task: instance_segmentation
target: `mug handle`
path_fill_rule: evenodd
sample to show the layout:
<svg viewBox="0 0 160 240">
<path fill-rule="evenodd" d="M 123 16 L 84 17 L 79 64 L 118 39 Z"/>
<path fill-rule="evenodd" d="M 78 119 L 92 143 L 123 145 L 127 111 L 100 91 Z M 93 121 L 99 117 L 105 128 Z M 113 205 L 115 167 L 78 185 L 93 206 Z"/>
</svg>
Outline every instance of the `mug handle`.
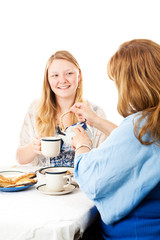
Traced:
<svg viewBox="0 0 160 240">
<path fill-rule="evenodd" d="M 62 187 L 69 187 L 67 186 L 71 185 L 71 175 L 65 175 L 67 176 L 63 176 L 63 178 L 67 178 L 68 179 L 68 183 Z"/>
</svg>

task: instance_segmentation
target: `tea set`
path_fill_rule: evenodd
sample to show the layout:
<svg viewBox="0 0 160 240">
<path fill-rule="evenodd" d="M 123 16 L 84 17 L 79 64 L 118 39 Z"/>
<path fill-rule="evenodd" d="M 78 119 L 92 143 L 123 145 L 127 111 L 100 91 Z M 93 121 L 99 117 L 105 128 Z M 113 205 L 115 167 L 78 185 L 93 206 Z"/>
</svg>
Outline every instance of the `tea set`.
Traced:
<svg viewBox="0 0 160 240">
<path fill-rule="evenodd" d="M 39 174 L 44 177 L 45 180 L 45 184 L 42 184 L 37 187 L 37 190 L 45 194 L 56 195 L 60 195 L 65 194 L 71 192 L 75 189 L 77 184 L 74 179 L 73 176 L 73 168 L 65 167 L 46 167 L 39 170 Z M 92 138 L 92 131 L 91 127 L 86 124 L 86 121 L 83 122 L 78 122 L 70 126 L 63 131 L 59 128 L 57 130 L 57 136 L 55 137 L 47 137 L 41 138 L 41 150 L 42 154 L 46 157 L 54 157 L 58 156 L 61 150 L 61 147 L 63 142 L 67 145 L 71 145 L 72 137 L 76 134 L 71 130 L 77 126 L 81 126 L 86 131 L 90 138 Z"/>
</svg>

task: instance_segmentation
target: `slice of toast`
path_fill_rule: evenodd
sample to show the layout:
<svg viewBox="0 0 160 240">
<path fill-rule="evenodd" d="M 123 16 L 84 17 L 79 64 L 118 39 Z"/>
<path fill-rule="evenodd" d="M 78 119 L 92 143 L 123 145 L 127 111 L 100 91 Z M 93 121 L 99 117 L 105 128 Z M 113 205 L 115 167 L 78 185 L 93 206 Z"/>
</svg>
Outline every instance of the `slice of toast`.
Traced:
<svg viewBox="0 0 160 240">
<path fill-rule="evenodd" d="M 0 175 L 0 187 L 5 187 L 3 188 L 10 187 L 15 187 L 29 185 L 37 183 L 37 179 L 33 179 L 37 176 L 36 175 L 35 173 L 28 173 L 21 175 L 21 176 L 9 178 L 3 177 L 5 176 Z"/>
<path fill-rule="evenodd" d="M 21 175 L 22 176 L 14 177 L 10 180 L 12 180 L 12 182 L 16 183 L 20 181 L 20 180 L 31 179 L 36 177 L 36 174 L 34 173 L 28 173 Z"/>
</svg>

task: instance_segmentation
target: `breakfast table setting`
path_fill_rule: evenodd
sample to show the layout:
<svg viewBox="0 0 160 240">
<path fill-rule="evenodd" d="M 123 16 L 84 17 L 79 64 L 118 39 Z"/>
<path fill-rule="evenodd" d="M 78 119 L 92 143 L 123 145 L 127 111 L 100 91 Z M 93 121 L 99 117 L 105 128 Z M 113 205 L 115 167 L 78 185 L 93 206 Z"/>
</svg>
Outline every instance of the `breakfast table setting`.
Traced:
<svg viewBox="0 0 160 240">
<path fill-rule="evenodd" d="M 87 197 L 80 189 L 74 178 L 74 168 L 66 167 L 44 167 L 42 168 L 18 165 L 10 167 L 0 166 L 0 210 L 1 215 L 0 222 L 0 240 L 32 240 L 30 239 L 39 240 L 73 240 L 71 239 L 77 240 L 81 237 L 88 226 L 97 218 L 98 214 L 97 210 L 92 201 L 87 198 Z M 46 173 L 49 172 L 49 175 L 53 175 L 54 169 L 58 170 L 58 175 L 67 175 L 65 183 L 67 183 L 65 189 L 60 191 L 53 191 L 47 188 L 46 180 L 47 180 Z M 3 185 L 4 182 L 11 185 Z"/>
<path fill-rule="evenodd" d="M 88 226 L 94 222 L 98 216 L 98 212 L 94 204 L 81 190 L 74 178 L 74 168 L 66 166 L 50 166 L 50 163 L 42 166 L 33 166 L 29 164 L 18 164 L 17 161 L 15 166 L 0 166 L 0 217 L 0 240 L 79 240 Z M 71 139 L 73 135 L 72 126 L 65 131 L 59 131 L 59 135 L 54 137 L 45 137 L 41 138 L 41 153 L 45 158 L 47 163 L 47 159 L 58 156 L 61 150 L 62 141 L 67 144 L 71 144 Z M 86 122 L 78 123 L 90 134 L 90 130 L 86 126 Z M 60 121 L 62 123 L 63 114 Z"/>
</svg>

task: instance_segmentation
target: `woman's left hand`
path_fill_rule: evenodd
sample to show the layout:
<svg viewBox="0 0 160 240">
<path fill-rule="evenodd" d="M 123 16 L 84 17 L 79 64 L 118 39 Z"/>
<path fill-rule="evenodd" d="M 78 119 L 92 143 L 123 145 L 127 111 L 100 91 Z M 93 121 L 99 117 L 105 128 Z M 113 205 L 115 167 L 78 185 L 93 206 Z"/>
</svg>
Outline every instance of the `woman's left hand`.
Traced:
<svg viewBox="0 0 160 240">
<path fill-rule="evenodd" d="M 71 145 L 74 149 L 80 145 L 85 144 L 89 146 L 90 147 L 92 147 L 92 142 L 85 130 L 81 127 L 79 126 L 75 127 L 72 130 L 76 135 L 72 137 Z"/>
</svg>

